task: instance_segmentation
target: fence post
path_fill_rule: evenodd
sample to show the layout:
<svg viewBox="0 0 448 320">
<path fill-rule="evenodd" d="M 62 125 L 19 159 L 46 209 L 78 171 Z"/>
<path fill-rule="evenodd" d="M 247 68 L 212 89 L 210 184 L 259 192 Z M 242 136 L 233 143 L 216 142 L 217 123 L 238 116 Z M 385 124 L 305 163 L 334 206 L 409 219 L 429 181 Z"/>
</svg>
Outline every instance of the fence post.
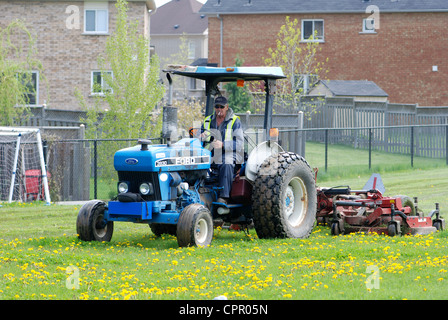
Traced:
<svg viewBox="0 0 448 320">
<path fill-rule="evenodd" d="M 79 132 L 78 139 L 82 140 L 79 143 L 78 141 L 80 153 L 79 158 L 81 163 L 80 165 L 81 171 L 79 175 L 79 179 L 81 183 L 77 185 L 79 195 L 80 195 L 79 199 L 86 200 L 90 200 L 90 194 L 91 160 L 90 146 L 89 143 L 85 141 L 85 125 L 81 124 L 79 127 Z M 84 186 L 88 186 L 87 188 Z"/>
<path fill-rule="evenodd" d="M 41 108 L 41 117 L 40 126 L 42 127 L 47 126 L 46 115 L 46 104 L 44 103 Z"/>
<path fill-rule="evenodd" d="M 410 149 L 411 155 L 411 167 L 413 167 L 414 159 L 414 126 L 412 126 L 411 129 L 411 142 L 410 140 L 411 147 L 410 145 L 411 151 Z"/>
<path fill-rule="evenodd" d="M 296 145 L 295 146 L 295 152 L 304 157 L 305 157 L 305 145 L 306 141 L 305 136 L 305 132 L 303 131 L 297 131 L 297 133 L 295 141 Z M 303 129 L 304 119 L 303 111 L 299 111 L 298 114 L 298 129 L 301 130 Z"/>
<path fill-rule="evenodd" d="M 328 129 L 325 129 L 325 172 L 327 172 L 328 166 Z"/>
<path fill-rule="evenodd" d="M 97 154 L 97 141 L 95 138 L 94 143 L 94 199 L 97 199 Z"/>
<path fill-rule="evenodd" d="M 369 128 L 369 170 L 371 169 L 371 165 L 372 151 L 372 128 Z"/>
<path fill-rule="evenodd" d="M 352 127 L 356 128 L 358 127 L 357 120 L 358 115 L 357 114 L 356 102 L 354 101 L 353 100 L 352 113 Z M 358 130 L 353 130 L 353 144 L 355 149 L 358 148 L 358 139 L 359 135 Z"/>
<path fill-rule="evenodd" d="M 446 138 L 445 145 L 445 151 L 446 163 L 448 166 L 448 123 L 445 127 Z"/>
</svg>

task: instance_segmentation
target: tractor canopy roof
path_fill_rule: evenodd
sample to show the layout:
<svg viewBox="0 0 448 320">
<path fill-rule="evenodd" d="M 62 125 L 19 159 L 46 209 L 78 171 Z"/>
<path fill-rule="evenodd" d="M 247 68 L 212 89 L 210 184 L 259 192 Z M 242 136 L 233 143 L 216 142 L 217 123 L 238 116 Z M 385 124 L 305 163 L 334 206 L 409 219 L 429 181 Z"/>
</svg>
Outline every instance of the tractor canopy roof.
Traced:
<svg viewBox="0 0 448 320">
<path fill-rule="evenodd" d="M 206 109 L 205 115 L 208 116 L 213 112 L 213 96 L 220 96 L 220 91 L 217 85 L 221 82 L 255 81 L 260 80 L 264 81 L 266 97 L 264 123 L 264 128 L 268 130 L 272 127 L 273 94 L 276 90 L 276 80 L 286 78 L 281 68 L 279 67 L 216 67 L 194 66 L 176 65 L 169 65 L 167 70 L 163 70 L 167 75 L 168 80 L 170 84 L 170 92 L 172 92 L 172 80 L 170 74 L 184 76 L 199 79 L 205 81 Z"/>
<path fill-rule="evenodd" d="M 215 83 L 224 82 L 230 82 L 240 80 L 250 81 L 263 80 L 273 80 L 286 78 L 285 77 L 282 70 L 280 67 L 226 67 L 228 68 L 220 67 L 190 66 L 178 65 L 169 65 L 167 70 L 163 70 L 169 73 L 176 74 Z"/>
</svg>

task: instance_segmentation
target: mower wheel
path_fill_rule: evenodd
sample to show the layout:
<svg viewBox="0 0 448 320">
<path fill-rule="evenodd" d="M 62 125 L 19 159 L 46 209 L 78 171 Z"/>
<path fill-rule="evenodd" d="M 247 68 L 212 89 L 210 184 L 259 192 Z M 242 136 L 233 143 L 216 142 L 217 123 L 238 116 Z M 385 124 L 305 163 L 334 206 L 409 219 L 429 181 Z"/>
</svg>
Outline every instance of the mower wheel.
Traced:
<svg viewBox="0 0 448 320">
<path fill-rule="evenodd" d="M 433 223 L 433 227 L 435 227 L 438 231 L 443 230 L 443 226 L 441 221 L 434 221 Z"/>
<path fill-rule="evenodd" d="M 104 219 L 104 213 L 106 209 L 106 205 L 103 201 L 97 200 L 91 200 L 83 205 L 80 210 L 78 214 L 77 221 L 77 230 L 78 236 L 81 240 L 86 241 L 110 241 L 112 237 L 114 226 L 112 221 L 106 222 Z"/>
<path fill-rule="evenodd" d="M 340 227 L 340 223 L 338 222 L 333 222 L 331 225 L 331 235 L 336 236 L 340 235 L 341 233 Z"/>
<path fill-rule="evenodd" d="M 304 158 L 294 153 L 288 152 L 282 152 L 277 154 L 273 154 L 264 161 L 258 170 L 254 183 L 254 190 L 252 196 L 252 202 L 254 225 L 259 238 L 305 238 L 309 236 L 313 228 L 316 218 L 317 199 L 314 175 L 310 167 Z"/>
<path fill-rule="evenodd" d="M 397 231 L 397 227 L 395 223 L 389 223 L 387 227 L 387 231 L 389 236 L 392 237 L 396 236 L 398 232 Z"/>
<path fill-rule="evenodd" d="M 204 206 L 198 203 L 193 203 L 184 208 L 180 215 L 177 225 L 177 239 L 179 247 L 200 246 L 207 246 L 211 244 L 213 236 L 213 220 L 210 211 Z"/>
</svg>

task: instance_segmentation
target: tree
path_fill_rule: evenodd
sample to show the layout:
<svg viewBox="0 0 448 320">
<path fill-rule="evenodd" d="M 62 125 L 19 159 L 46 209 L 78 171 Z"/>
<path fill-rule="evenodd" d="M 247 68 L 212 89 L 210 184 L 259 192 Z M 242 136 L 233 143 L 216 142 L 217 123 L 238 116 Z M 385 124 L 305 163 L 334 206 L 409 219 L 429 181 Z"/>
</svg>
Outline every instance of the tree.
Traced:
<svg viewBox="0 0 448 320">
<path fill-rule="evenodd" d="M 323 62 L 317 60 L 316 55 L 320 50 L 319 41 L 313 41 L 318 35 L 311 35 L 307 42 L 303 42 L 300 28 L 299 28 L 297 19 L 291 21 L 289 16 L 287 16 L 277 35 L 276 43 L 276 47 L 268 49 L 269 57 L 265 59 L 265 64 L 273 66 L 278 66 L 282 68 L 287 79 L 278 81 L 278 92 L 277 97 L 280 98 L 285 105 L 289 105 L 294 110 L 298 105 L 301 96 L 306 94 L 303 84 L 312 77 L 315 81 L 324 73 Z"/>
<path fill-rule="evenodd" d="M 19 20 L 15 20 L 2 29 L 0 26 L 0 125 L 7 126 L 14 125 L 18 120 L 27 114 L 28 109 L 26 106 L 29 102 L 30 94 L 33 94 L 33 86 L 29 86 L 32 80 L 32 70 L 42 71 L 42 65 L 40 61 L 35 58 L 37 51 L 35 45 L 35 40 L 23 21 Z"/>
<path fill-rule="evenodd" d="M 161 110 L 155 107 L 162 98 L 165 90 L 163 85 L 159 80 L 159 58 L 155 55 L 150 58 L 149 39 L 138 32 L 138 21 L 129 22 L 127 12 L 128 8 L 126 0 L 118 0 L 116 4 L 117 10 L 116 29 L 106 41 L 105 55 L 98 58 L 98 62 L 101 72 L 98 76 L 98 81 L 94 85 L 93 91 L 96 95 L 94 106 L 89 106 L 80 92 L 76 91 L 80 104 L 87 110 L 86 127 L 86 137 L 93 139 L 111 139 L 160 138 L 162 122 Z M 116 186 L 113 179 L 116 175 L 113 165 L 113 154 L 118 150 L 131 144 L 132 142 L 125 143 L 117 141 L 110 141 L 98 144 L 98 164 L 102 176 L 109 178 L 110 195 L 116 193 Z M 106 102 L 107 110 L 102 109 L 101 102 Z"/>
<path fill-rule="evenodd" d="M 127 12 L 128 8 L 126 0 L 118 0 L 116 4 L 117 12 L 116 29 L 106 42 L 105 55 L 98 58 L 103 86 L 99 82 L 95 84 L 94 92 L 98 92 L 97 99 L 94 106 L 88 106 L 86 102 L 81 95 L 77 93 L 81 103 L 87 110 L 88 117 L 87 122 L 88 126 L 87 135 L 91 138 L 111 138 L 118 139 L 122 138 L 155 137 L 160 136 L 162 118 L 155 108 L 158 102 L 162 99 L 165 89 L 159 81 L 159 59 L 155 54 L 150 60 L 149 51 L 149 39 L 138 32 L 138 21 L 129 23 Z M 107 103 L 108 111 L 103 113 L 99 103 L 102 98 Z M 101 121 L 97 121 L 101 112 L 103 116 Z"/>
<path fill-rule="evenodd" d="M 237 83 L 233 82 L 230 82 L 226 84 L 225 83 L 224 87 L 227 93 L 228 103 L 229 101 L 229 106 L 233 109 L 235 113 L 242 113 L 247 111 L 251 109 L 251 104 L 252 98 L 250 93 L 247 87 L 238 87 Z M 244 61 L 238 54 L 235 61 L 235 67 L 243 66 Z"/>
</svg>

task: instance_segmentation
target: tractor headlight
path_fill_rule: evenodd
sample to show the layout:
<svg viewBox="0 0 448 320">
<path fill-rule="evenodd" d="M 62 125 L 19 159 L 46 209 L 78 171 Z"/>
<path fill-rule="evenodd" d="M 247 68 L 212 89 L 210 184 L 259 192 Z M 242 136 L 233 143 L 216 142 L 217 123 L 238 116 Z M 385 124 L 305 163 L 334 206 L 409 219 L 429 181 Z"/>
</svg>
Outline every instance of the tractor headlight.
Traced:
<svg viewBox="0 0 448 320">
<path fill-rule="evenodd" d="M 153 185 L 150 183 L 145 183 L 147 182 L 140 184 L 139 190 L 142 195 L 149 195 L 153 194 Z"/>
<path fill-rule="evenodd" d="M 128 192 L 129 188 L 128 183 L 126 182 L 119 182 L 118 185 L 118 192 L 120 193 L 124 193 Z"/>
</svg>

